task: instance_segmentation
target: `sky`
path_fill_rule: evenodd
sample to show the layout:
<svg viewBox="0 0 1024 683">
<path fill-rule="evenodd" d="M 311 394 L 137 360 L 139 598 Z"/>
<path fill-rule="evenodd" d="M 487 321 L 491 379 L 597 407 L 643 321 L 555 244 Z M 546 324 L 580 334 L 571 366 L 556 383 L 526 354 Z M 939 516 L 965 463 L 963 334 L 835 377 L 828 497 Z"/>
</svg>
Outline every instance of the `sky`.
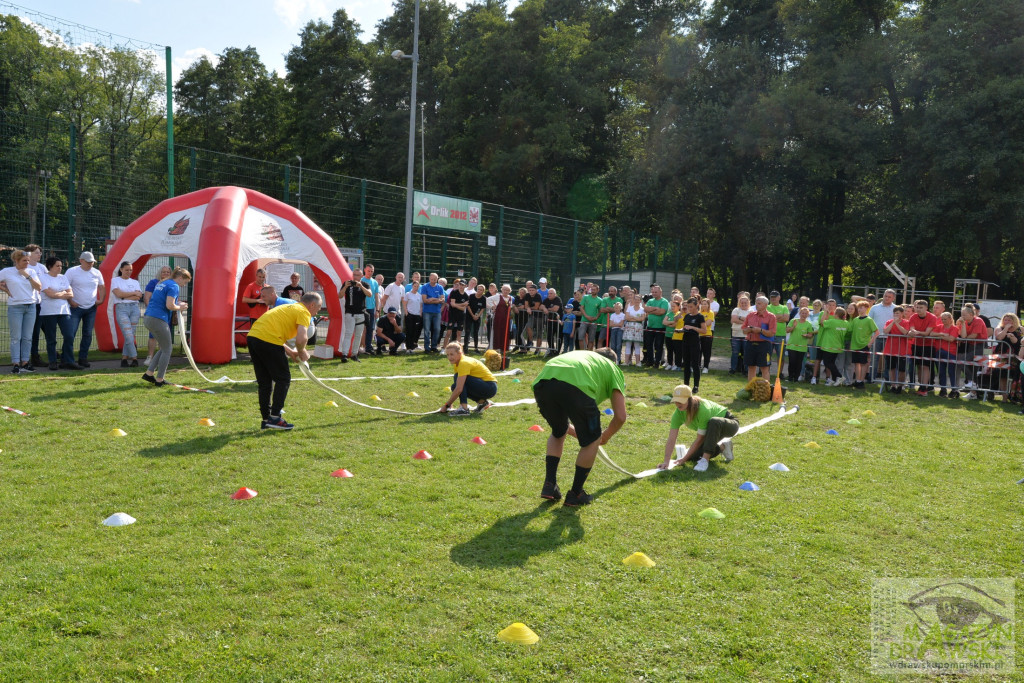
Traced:
<svg viewBox="0 0 1024 683">
<path fill-rule="evenodd" d="M 266 67 L 284 75 L 284 55 L 297 43 L 300 30 L 308 21 L 322 19 L 329 23 L 335 11 L 343 7 L 362 29 L 361 39 L 365 41 L 375 36 L 377 23 L 392 12 L 392 0 L 206 0 L 178 0 L 172 4 L 162 0 L 9 0 L 0 0 L 0 14 L 19 14 L 18 7 L 148 43 L 171 46 L 175 81 L 182 70 L 205 54 L 212 60 L 227 48 L 254 46 Z M 469 4 L 469 0 L 453 0 L 460 9 Z M 395 47 L 411 53 L 411 45 Z M 510 9 L 518 4 L 518 0 L 507 2 Z"/>
</svg>

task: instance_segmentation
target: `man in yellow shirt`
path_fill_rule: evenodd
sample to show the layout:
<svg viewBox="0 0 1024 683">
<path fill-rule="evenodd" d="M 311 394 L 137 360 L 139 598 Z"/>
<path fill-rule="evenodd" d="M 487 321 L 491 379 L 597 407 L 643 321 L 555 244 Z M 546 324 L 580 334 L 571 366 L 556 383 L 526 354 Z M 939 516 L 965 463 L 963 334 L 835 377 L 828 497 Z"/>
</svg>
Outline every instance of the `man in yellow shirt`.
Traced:
<svg viewBox="0 0 1024 683">
<path fill-rule="evenodd" d="M 448 344 L 445 349 L 448 360 L 454 367 L 454 378 L 451 387 L 452 392 L 441 411 L 455 417 L 470 415 L 468 404 L 469 398 L 478 403 L 474 412 L 481 412 L 491 405 L 490 399 L 495 396 L 498 388 L 496 380 L 486 365 L 478 360 L 464 355 L 462 344 L 456 341 Z M 449 411 L 457 400 L 461 407 L 450 412 Z"/>
<path fill-rule="evenodd" d="M 281 415 L 290 384 L 289 357 L 301 362 L 308 360 L 309 354 L 305 347 L 308 339 L 307 329 L 313 315 L 319 313 L 322 303 L 320 295 L 316 293 L 307 293 L 302 296 L 299 302 L 278 306 L 265 313 L 254 322 L 248 334 L 248 346 L 257 382 L 262 429 L 291 430 L 295 425 L 286 422 Z M 288 346 L 287 341 L 295 337 L 295 348 Z"/>
</svg>

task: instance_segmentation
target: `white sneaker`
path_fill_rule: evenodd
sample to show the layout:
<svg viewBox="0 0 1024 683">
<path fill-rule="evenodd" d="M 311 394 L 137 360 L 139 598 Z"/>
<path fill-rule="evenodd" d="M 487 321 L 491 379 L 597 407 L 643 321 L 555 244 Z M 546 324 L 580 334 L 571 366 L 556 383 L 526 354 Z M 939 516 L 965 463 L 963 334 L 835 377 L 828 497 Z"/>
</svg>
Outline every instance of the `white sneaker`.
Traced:
<svg viewBox="0 0 1024 683">
<path fill-rule="evenodd" d="M 702 374 L 707 374 L 709 373 L 709 369 L 705 367 L 705 368 L 702 369 Z"/>
<path fill-rule="evenodd" d="M 694 472 L 704 472 L 708 469 L 709 461 L 702 457 L 697 460 L 697 462 L 694 467 Z"/>
<path fill-rule="evenodd" d="M 732 439 L 727 437 L 718 442 L 718 445 L 725 461 L 730 463 L 734 458 Z"/>
<path fill-rule="evenodd" d="M 965 397 L 966 399 L 971 400 L 977 400 L 978 398 L 977 393 L 974 391 L 970 391 Z"/>
<path fill-rule="evenodd" d="M 148 357 L 144 360 L 143 365 L 147 367 L 148 367 L 152 361 L 152 357 Z"/>
<path fill-rule="evenodd" d="M 812 385 L 816 385 L 817 383 L 817 377 L 812 377 L 810 381 L 811 386 Z"/>
</svg>

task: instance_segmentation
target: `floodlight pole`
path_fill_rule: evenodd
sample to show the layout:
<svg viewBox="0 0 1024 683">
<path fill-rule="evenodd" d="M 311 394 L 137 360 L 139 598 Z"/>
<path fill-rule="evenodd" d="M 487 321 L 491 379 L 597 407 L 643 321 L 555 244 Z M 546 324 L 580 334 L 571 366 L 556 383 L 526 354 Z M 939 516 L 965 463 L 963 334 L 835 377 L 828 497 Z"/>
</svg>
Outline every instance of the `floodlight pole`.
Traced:
<svg viewBox="0 0 1024 683">
<path fill-rule="evenodd" d="M 302 157 L 297 155 L 299 163 L 298 190 L 296 195 L 297 201 L 297 209 L 301 211 L 302 182 L 302 164 L 303 162 Z"/>
<path fill-rule="evenodd" d="M 412 63 L 411 91 L 410 96 L 410 117 L 407 162 L 407 191 L 405 225 L 403 251 L 403 272 L 409 273 L 411 269 L 412 222 L 413 216 L 415 143 L 418 65 L 418 40 L 419 28 L 420 0 L 415 0 L 414 29 L 413 55 L 406 55 L 399 50 L 393 52 L 392 57 L 399 60 L 404 59 L 411 59 Z"/>
</svg>

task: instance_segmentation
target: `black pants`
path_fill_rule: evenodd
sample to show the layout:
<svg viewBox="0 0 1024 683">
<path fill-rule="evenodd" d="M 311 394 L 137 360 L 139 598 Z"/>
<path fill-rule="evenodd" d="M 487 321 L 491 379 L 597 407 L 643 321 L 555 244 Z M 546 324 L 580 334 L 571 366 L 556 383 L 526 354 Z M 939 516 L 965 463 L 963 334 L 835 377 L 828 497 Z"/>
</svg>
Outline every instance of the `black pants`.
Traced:
<svg viewBox="0 0 1024 683">
<path fill-rule="evenodd" d="M 39 363 L 39 349 L 38 351 L 41 327 L 41 305 L 36 303 L 36 314 L 31 341 L 30 354 L 30 358 L 21 360 L 28 360 L 33 364 Z"/>
<path fill-rule="evenodd" d="M 681 367 L 682 361 L 682 348 L 683 340 L 678 340 L 669 338 L 665 340 L 666 354 L 666 365 L 673 366 Z"/>
<path fill-rule="evenodd" d="M 420 335 L 423 328 L 423 321 L 421 315 L 407 314 L 405 320 L 406 335 L 405 345 L 407 349 L 413 349 L 417 347 Z"/>
<path fill-rule="evenodd" d="M 546 330 L 547 344 L 550 352 L 556 352 L 558 351 L 561 339 L 561 323 L 557 318 L 549 318 L 546 322 Z"/>
<path fill-rule="evenodd" d="M 689 338 L 684 337 L 682 341 L 682 358 L 684 374 L 684 383 L 689 385 L 691 378 L 691 373 L 693 374 L 695 387 L 699 386 L 701 374 L 701 349 L 699 337 L 695 333 Z"/>
<path fill-rule="evenodd" d="M 830 379 L 834 381 L 842 377 L 836 364 L 838 353 L 821 350 L 819 349 L 823 364 L 824 364 L 830 375 Z"/>
<path fill-rule="evenodd" d="M 712 336 L 700 336 L 700 342 L 701 352 L 703 360 L 703 366 L 706 370 L 710 366 L 713 338 Z"/>
<path fill-rule="evenodd" d="M 788 377 L 789 381 L 794 382 L 798 379 L 802 371 L 802 368 L 806 352 L 789 349 L 788 352 L 789 364 Z"/>
<path fill-rule="evenodd" d="M 645 329 L 644 334 L 644 348 L 645 352 L 644 359 L 644 364 L 653 367 L 659 367 L 661 363 L 665 337 L 664 330 L 660 329 Z"/>
<path fill-rule="evenodd" d="M 479 341 L 480 319 L 475 319 L 467 312 L 465 319 L 465 328 L 463 340 L 464 348 L 468 349 L 471 340 L 474 346 L 474 350 L 479 350 Z"/>
<path fill-rule="evenodd" d="M 515 321 L 516 329 L 515 340 L 516 348 L 520 349 L 524 348 L 524 332 L 529 320 L 529 312 L 521 311 L 515 314 Z"/>
<path fill-rule="evenodd" d="M 248 339 L 248 347 L 257 381 L 260 411 L 263 420 L 269 420 L 271 416 L 280 417 L 290 385 L 290 372 L 288 358 L 282 345 L 276 345 L 251 336 Z"/>
</svg>

